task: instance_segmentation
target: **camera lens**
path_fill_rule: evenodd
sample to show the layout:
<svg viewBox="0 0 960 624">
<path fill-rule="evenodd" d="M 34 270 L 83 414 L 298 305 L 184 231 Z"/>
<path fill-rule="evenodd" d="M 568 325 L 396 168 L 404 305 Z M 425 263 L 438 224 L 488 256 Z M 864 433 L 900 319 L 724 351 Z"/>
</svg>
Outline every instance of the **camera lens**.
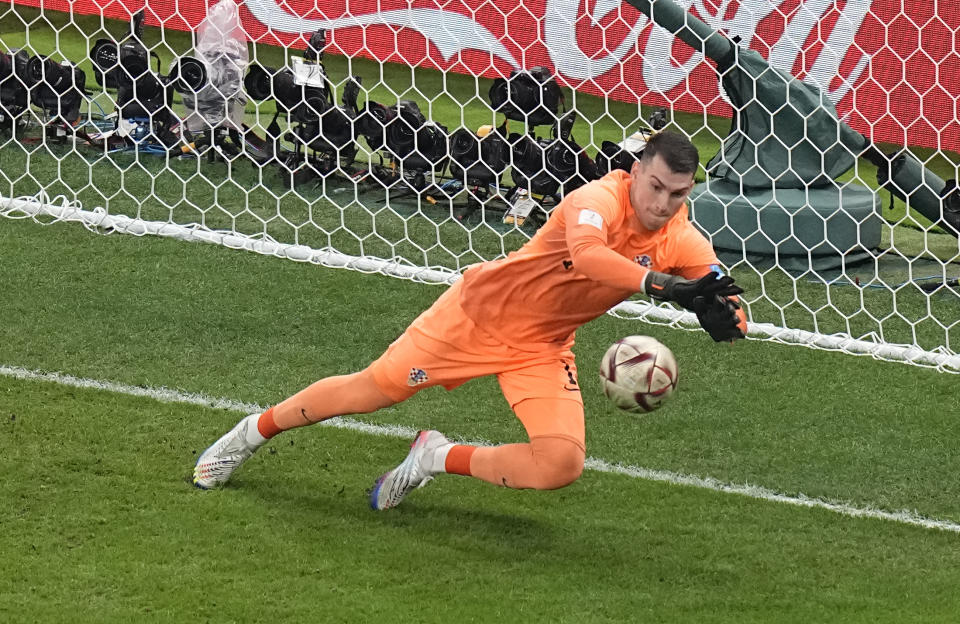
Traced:
<svg viewBox="0 0 960 624">
<path fill-rule="evenodd" d="M 114 88 L 118 87 L 117 80 L 119 53 L 118 45 L 114 41 L 107 39 L 99 39 L 95 43 L 90 52 L 89 57 L 92 62 L 94 70 L 94 76 L 98 84 L 105 87 Z"/>
<path fill-rule="evenodd" d="M 32 84 L 43 83 L 56 93 L 61 95 L 65 93 L 73 86 L 72 81 L 73 74 L 72 67 L 68 64 L 64 65 L 42 56 L 35 56 L 28 61 L 27 68 L 27 73 Z"/>
<path fill-rule="evenodd" d="M 246 91 L 251 98 L 258 101 L 266 100 L 272 97 L 271 80 L 271 73 L 270 68 L 266 69 L 258 65 L 252 64 L 244 81 L 244 86 Z"/>
<path fill-rule="evenodd" d="M 185 56 L 178 59 L 171 68 L 169 78 L 173 81 L 179 81 L 179 88 L 196 92 L 202 89 L 207 81 L 207 74 L 205 64 L 198 59 L 189 56 Z"/>
<path fill-rule="evenodd" d="M 104 71 L 108 71 L 112 69 L 117 65 L 119 53 L 117 44 L 109 40 L 102 39 L 97 41 L 91 51 L 90 56 L 93 63 L 100 69 Z"/>
</svg>

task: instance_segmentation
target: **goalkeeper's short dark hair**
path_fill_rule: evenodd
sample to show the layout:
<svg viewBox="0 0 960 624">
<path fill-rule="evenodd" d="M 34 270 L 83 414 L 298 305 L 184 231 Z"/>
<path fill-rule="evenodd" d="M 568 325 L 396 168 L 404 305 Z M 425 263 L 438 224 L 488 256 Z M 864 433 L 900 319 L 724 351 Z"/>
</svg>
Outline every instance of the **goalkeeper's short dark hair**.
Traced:
<svg viewBox="0 0 960 624">
<path fill-rule="evenodd" d="M 641 157 L 641 161 L 649 161 L 659 154 L 672 172 L 695 174 L 699 165 L 699 152 L 695 145 L 684 135 L 677 132 L 664 130 L 655 133 L 647 139 Z"/>
</svg>

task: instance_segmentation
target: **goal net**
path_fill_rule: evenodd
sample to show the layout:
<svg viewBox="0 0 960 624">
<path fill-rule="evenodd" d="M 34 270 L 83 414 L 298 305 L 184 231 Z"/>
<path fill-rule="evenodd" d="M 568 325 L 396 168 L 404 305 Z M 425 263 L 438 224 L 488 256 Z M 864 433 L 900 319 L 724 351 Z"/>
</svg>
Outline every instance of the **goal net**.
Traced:
<svg viewBox="0 0 960 624">
<path fill-rule="evenodd" d="M 700 149 L 703 165 L 690 201 L 691 218 L 713 243 L 725 268 L 744 286 L 751 336 L 960 372 L 960 193 L 956 189 L 960 148 L 959 13 L 945 3 L 902 3 L 898 0 L 649 0 L 518 3 L 489 1 L 256 0 L 191 3 L 168 0 L 12 0 L 0 9 L 0 216 L 80 223 L 92 230 L 204 241 L 300 261 L 440 283 L 452 283 L 469 264 L 502 256 L 529 239 L 567 192 L 629 161 L 649 132 L 665 126 L 686 133 Z M 637 297 L 611 311 L 616 315 L 684 327 L 696 326 L 690 315 Z"/>
</svg>

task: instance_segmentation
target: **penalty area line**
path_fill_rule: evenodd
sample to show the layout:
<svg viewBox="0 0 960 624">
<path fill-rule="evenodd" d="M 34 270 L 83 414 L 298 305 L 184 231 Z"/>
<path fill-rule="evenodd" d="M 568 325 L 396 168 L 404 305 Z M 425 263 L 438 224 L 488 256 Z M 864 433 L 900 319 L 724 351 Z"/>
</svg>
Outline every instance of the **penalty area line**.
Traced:
<svg viewBox="0 0 960 624">
<path fill-rule="evenodd" d="M 698 488 L 723 493 L 736 494 L 756 499 L 801 507 L 822 509 L 849 517 L 875 519 L 956 533 L 960 533 L 960 523 L 925 517 L 909 510 L 888 511 L 870 507 L 859 507 L 846 503 L 805 496 L 784 494 L 756 485 L 727 483 L 716 479 L 613 463 L 598 458 L 588 457 L 584 467 L 589 470 L 651 481 Z M 197 405 L 249 414 L 265 411 L 265 407 L 230 399 L 174 390 L 162 387 L 154 388 L 81 378 L 58 372 L 34 371 L 19 367 L 0 365 L 0 376 L 24 380 L 50 382 L 70 387 L 105 391 L 124 395 L 147 398 L 162 402 Z M 417 433 L 417 429 L 396 425 L 381 425 L 340 417 L 319 424 L 384 437 L 412 438 Z"/>
</svg>

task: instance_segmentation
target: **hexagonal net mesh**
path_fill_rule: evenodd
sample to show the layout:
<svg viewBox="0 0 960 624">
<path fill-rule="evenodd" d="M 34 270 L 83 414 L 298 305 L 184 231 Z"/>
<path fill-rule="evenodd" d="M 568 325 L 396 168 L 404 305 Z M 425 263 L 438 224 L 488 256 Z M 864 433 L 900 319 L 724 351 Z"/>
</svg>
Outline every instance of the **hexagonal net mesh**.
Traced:
<svg viewBox="0 0 960 624">
<path fill-rule="evenodd" d="M 382 0 L 209 2 L 107 0 L 15 0 L 0 10 L 0 213 L 7 217 L 75 221 L 97 232 L 148 234 L 211 242 L 291 259 L 431 282 L 451 282 L 471 263 L 502 256 L 527 241 L 566 194 L 617 167 L 628 167 L 648 133 L 664 126 L 686 133 L 700 150 L 702 165 L 689 203 L 692 221 L 710 238 L 725 267 L 745 288 L 752 337 L 856 353 L 957 372 L 960 334 L 960 192 L 956 191 L 960 145 L 960 14 L 947 3 L 902 3 L 898 0 L 651 0 L 515 3 L 486 0 Z M 695 320 L 667 305 L 654 305 L 642 299 L 625 301 L 613 314 L 692 328 Z"/>
</svg>

